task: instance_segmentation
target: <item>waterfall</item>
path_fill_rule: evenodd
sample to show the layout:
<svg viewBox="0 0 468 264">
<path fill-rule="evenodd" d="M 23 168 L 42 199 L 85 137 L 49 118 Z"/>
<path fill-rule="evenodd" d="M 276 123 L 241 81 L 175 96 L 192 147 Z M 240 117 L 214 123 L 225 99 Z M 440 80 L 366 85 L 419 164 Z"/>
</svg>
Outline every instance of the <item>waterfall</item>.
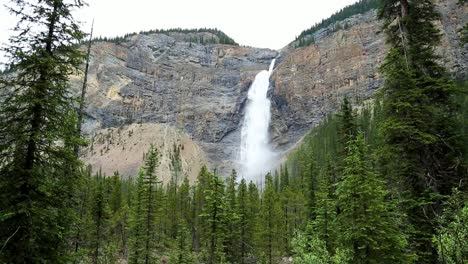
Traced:
<svg viewBox="0 0 468 264">
<path fill-rule="evenodd" d="M 241 166 L 241 175 L 245 178 L 247 182 L 252 181 L 256 183 L 262 182 L 265 175 L 271 168 L 274 154 L 269 144 L 269 133 L 268 133 L 271 115 L 270 112 L 270 101 L 267 96 L 269 85 L 269 79 L 276 60 L 272 60 L 268 71 L 264 70 L 257 74 L 248 92 L 248 100 L 244 119 L 241 132 L 240 160 Z"/>
</svg>

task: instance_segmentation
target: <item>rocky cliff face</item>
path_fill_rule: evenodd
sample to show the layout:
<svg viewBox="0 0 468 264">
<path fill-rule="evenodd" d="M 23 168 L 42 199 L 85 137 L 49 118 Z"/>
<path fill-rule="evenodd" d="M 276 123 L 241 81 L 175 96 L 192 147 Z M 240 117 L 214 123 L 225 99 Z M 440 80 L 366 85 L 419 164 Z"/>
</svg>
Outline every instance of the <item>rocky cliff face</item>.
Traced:
<svg viewBox="0 0 468 264">
<path fill-rule="evenodd" d="M 103 42 L 99 42 L 93 45 L 89 73 L 88 84 L 85 132 L 91 136 L 104 128 L 113 128 L 136 123 L 144 123 L 164 124 L 183 131 L 202 147 L 210 164 L 214 164 L 224 170 L 231 168 L 237 152 L 240 138 L 240 123 L 248 89 L 256 74 L 260 71 L 268 68 L 270 61 L 278 55 L 277 51 L 228 45 L 212 44 L 204 45 L 188 42 L 185 33 L 136 35 L 119 44 Z M 91 164 L 93 159 L 100 159 L 99 153 L 87 151 L 83 159 Z M 197 33 L 194 37 L 215 38 L 208 33 Z M 76 88 L 80 87 L 81 76 L 75 76 L 74 81 Z M 122 169 L 130 176 L 136 171 L 134 165 L 132 170 Z M 135 155 L 122 150 L 119 155 Z M 141 154 L 148 149 L 140 149 Z"/>
<path fill-rule="evenodd" d="M 271 128 L 273 142 L 278 149 L 286 150 L 300 139 L 309 129 L 317 124 L 327 115 L 337 110 L 345 94 L 357 104 L 367 99 L 382 85 L 382 79 L 377 67 L 382 63 L 386 51 L 384 34 L 381 30 L 381 26 L 376 17 L 376 10 L 361 15 L 357 15 L 318 31 L 314 36 L 315 43 L 307 47 L 295 49 L 291 45 L 283 49 L 279 62 L 272 77 L 272 87 L 270 92 L 272 100 L 272 116 L 273 120 Z M 441 19 L 438 23 L 442 34 L 442 42 L 438 52 L 441 56 L 441 63 L 447 67 L 453 74 L 460 78 L 468 78 L 468 44 L 462 47 L 458 41 L 457 31 L 468 21 L 467 8 L 458 6 L 455 0 L 439 1 L 439 9 L 442 15 Z"/>
<path fill-rule="evenodd" d="M 195 144 L 188 149 L 196 149 L 195 145 L 201 148 L 187 155 L 187 160 L 194 160 L 193 156 L 203 156 L 198 162 L 206 161 L 212 168 L 216 166 L 224 173 L 237 166 L 241 126 L 248 88 L 258 72 L 267 68 L 272 59 L 279 56 L 271 80 L 272 117 L 271 132 L 275 149 L 285 151 L 328 114 L 336 110 L 345 94 L 357 102 L 368 99 L 383 82 L 377 68 L 384 58 L 385 50 L 384 35 L 376 18 L 376 12 L 372 11 L 365 14 L 352 17 L 315 33 L 315 44 L 297 49 L 287 45 L 281 52 L 265 49 L 215 44 L 202 45 L 186 41 L 195 37 L 216 38 L 208 33 L 183 34 L 179 33 L 135 35 L 120 44 L 99 42 L 93 45 L 87 99 L 87 118 L 84 130 L 91 136 L 108 128 L 117 128 L 134 124 L 162 124 L 189 137 L 182 144 Z M 443 35 L 442 46 L 439 50 L 443 63 L 459 77 L 466 77 L 468 64 L 467 45 L 459 47 L 457 31 L 468 19 L 466 9 L 456 5 L 456 0 L 446 0 L 439 3 L 442 16 L 440 23 Z M 159 146 L 165 141 L 165 137 L 150 136 L 140 139 L 149 143 L 137 145 L 138 150 L 130 153 L 127 146 L 106 156 L 97 151 L 83 151 L 83 160 L 112 172 L 115 156 L 138 155 L 138 160 L 128 165 L 123 160 L 114 166 L 128 176 L 135 174 L 143 153 L 151 141 Z M 160 133 L 159 129 L 144 128 L 145 134 Z M 74 83 L 78 90 L 81 77 L 75 76 Z"/>
</svg>

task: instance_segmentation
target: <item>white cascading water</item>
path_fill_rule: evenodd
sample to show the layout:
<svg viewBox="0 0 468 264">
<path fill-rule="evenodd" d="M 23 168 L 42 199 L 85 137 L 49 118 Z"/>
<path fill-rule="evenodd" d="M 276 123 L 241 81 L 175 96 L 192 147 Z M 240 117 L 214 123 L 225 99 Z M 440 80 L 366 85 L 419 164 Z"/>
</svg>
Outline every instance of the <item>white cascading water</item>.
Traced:
<svg viewBox="0 0 468 264">
<path fill-rule="evenodd" d="M 248 92 L 248 100 L 243 124 L 241 132 L 240 160 L 241 164 L 241 174 L 247 182 L 252 181 L 256 183 L 262 182 L 265 175 L 271 168 L 274 154 L 269 145 L 269 133 L 268 133 L 271 115 L 270 112 L 270 101 L 267 96 L 269 85 L 269 79 L 276 60 L 272 60 L 268 71 L 264 70 L 257 74 Z"/>
</svg>

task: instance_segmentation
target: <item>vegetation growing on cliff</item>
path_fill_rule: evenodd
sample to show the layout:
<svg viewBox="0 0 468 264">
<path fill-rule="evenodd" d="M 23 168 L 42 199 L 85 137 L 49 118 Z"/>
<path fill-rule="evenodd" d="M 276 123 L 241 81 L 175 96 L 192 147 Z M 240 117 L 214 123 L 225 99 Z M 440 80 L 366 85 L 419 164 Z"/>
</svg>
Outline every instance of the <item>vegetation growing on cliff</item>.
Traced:
<svg viewBox="0 0 468 264">
<path fill-rule="evenodd" d="M 193 34 L 195 35 L 184 39 L 185 42 L 195 43 L 202 44 L 220 44 L 233 45 L 238 46 L 239 44 L 237 43 L 230 37 L 220 30 L 215 28 L 213 29 L 209 28 L 189 29 L 175 28 L 173 29 L 157 29 L 153 30 L 130 33 L 123 35 L 125 36 L 111 37 L 99 37 L 94 39 L 94 41 L 102 41 L 116 43 L 120 43 L 126 41 L 130 37 L 139 34 L 147 35 L 152 34 L 167 34 L 174 33 Z M 205 38 L 201 35 L 196 33 L 210 33 L 217 37 L 215 38 L 213 37 Z"/>
<path fill-rule="evenodd" d="M 360 0 L 354 4 L 350 5 L 335 13 L 328 18 L 324 19 L 310 28 L 305 30 L 301 32 L 299 36 L 295 38 L 294 44 L 295 48 L 303 47 L 308 46 L 314 42 L 314 33 L 338 22 L 346 19 L 352 16 L 365 13 L 373 9 L 377 9 L 379 5 L 379 0 Z M 340 29 L 337 25 L 333 30 L 338 30 Z"/>
</svg>

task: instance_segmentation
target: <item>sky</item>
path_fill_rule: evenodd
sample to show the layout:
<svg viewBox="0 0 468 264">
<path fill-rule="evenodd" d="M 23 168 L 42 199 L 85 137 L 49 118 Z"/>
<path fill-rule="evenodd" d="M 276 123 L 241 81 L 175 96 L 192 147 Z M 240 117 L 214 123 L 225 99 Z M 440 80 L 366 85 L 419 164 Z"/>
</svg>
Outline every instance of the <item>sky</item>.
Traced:
<svg viewBox="0 0 468 264">
<path fill-rule="evenodd" d="M 304 30 L 344 7 L 357 1 L 355 0 L 238 0 L 231 1 L 216 0 L 87 0 L 88 6 L 77 12 L 75 17 L 82 22 L 82 29 L 88 33 L 93 17 L 95 21 L 94 31 L 96 36 L 105 36 L 110 37 L 143 30 L 177 28 L 199 28 L 203 27 L 220 29 L 241 45 L 263 48 L 280 49 L 285 46 Z M 11 33 L 10 29 L 15 25 L 16 18 L 8 13 L 4 6 L 9 0 L 0 0 L 0 44 L 6 43 Z M 4 59 L 0 55 L 0 61 Z"/>
</svg>

